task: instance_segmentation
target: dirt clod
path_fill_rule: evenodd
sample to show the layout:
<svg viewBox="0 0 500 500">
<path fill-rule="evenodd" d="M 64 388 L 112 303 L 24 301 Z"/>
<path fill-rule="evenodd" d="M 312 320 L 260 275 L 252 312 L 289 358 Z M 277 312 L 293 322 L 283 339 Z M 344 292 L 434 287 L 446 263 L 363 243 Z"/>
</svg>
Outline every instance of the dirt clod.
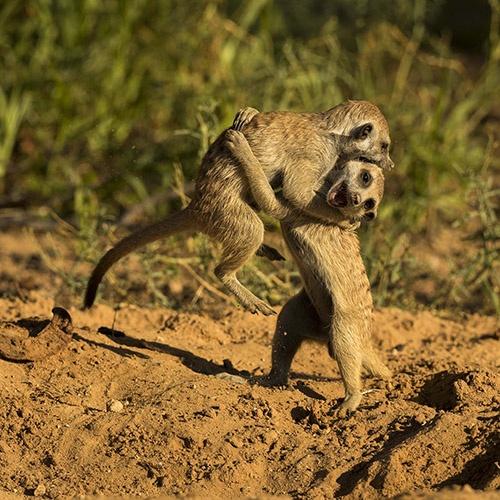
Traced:
<svg viewBox="0 0 500 500">
<path fill-rule="evenodd" d="M 0 357 L 11 361 L 26 362 L 42 360 L 57 353 L 66 348 L 72 338 L 72 322 L 71 317 L 67 311 L 60 307 L 54 307 L 52 311 L 53 317 L 51 321 L 35 318 L 29 318 L 16 321 L 4 321 L 0 323 Z"/>
</svg>

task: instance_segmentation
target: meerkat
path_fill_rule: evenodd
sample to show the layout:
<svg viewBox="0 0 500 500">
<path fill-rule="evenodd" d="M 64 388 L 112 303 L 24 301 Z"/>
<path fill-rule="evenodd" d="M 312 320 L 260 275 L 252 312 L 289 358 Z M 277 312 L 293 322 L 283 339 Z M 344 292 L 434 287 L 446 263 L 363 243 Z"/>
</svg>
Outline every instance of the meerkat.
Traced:
<svg viewBox="0 0 500 500">
<path fill-rule="evenodd" d="M 365 101 L 349 101 L 322 113 L 259 112 L 248 107 L 236 116 L 234 127 L 242 129 L 269 182 L 275 187 L 281 187 L 283 196 L 292 205 L 320 219 L 332 220 L 336 213 L 317 192 L 323 176 L 340 159 L 356 158 L 376 163 L 385 169 L 394 167 L 389 155 L 390 138 L 388 125 L 381 111 L 374 105 Z M 266 315 L 276 314 L 271 307 L 248 290 L 238 281 L 236 273 L 251 256 L 258 251 L 272 257 L 272 251 L 263 246 L 264 225 L 253 208 L 248 180 L 241 175 L 239 167 L 226 144 L 227 129 L 213 143 L 204 157 L 196 182 L 193 198 L 187 207 L 163 220 L 131 234 L 119 242 L 102 257 L 94 269 L 88 282 L 84 300 L 85 309 L 93 305 L 98 286 L 108 269 L 121 258 L 140 247 L 157 240 L 181 232 L 202 232 L 222 245 L 222 260 L 215 269 L 215 275 L 249 312 L 260 312 Z"/>
<path fill-rule="evenodd" d="M 249 144 L 241 132 L 231 131 L 228 135 L 228 146 L 239 162 L 246 176 L 251 179 L 252 193 L 257 204 L 263 209 L 269 210 L 269 214 L 281 220 L 283 235 L 301 273 L 304 289 L 286 303 L 279 315 L 273 340 L 272 367 L 266 382 L 270 385 L 286 385 L 292 361 L 303 340 L 312 339 L 328 342 L 330 355 L 337 360 L 345 390 L 345 398 L 338 413 L 344 414 L 357 408 L 361 400 L 361 372 L 363 367 L 372 374 L 384 378 L 390 377 L 390 372 L 378 357 L 371 344 L 371 334 L 373 306 L 369 283 L 359 249 L 359 241 L 355 232 L 343 229 L 338 224 L 321 221 L 291 207 L 287 202 L 276 196 Z M 350 160 L 327 174 L 329 190 L 323 193 L 328 204 L 336 208 L 350 221 L 373 220 L 383 195 L 384 179 L 382 171 L 375 165 Z"/>
</svg>

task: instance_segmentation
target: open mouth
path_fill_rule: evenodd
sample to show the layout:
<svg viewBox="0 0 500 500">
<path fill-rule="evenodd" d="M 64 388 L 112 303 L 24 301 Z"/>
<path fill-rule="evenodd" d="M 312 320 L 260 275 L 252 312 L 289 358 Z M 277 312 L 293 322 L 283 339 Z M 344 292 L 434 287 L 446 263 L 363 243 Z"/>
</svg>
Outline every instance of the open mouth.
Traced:
<svg viewBox="0 0 500 500">
<path fill-rule="evenodd" d="M 342 183 L 340 187 L 336 190 L 331 190 L 328 195 L 328 199 L 327 200 L 330 205 L 334 207 L 339 208 L 347 207 L 348 203 L 348 190 L 346 184 Z"/>
</svg>

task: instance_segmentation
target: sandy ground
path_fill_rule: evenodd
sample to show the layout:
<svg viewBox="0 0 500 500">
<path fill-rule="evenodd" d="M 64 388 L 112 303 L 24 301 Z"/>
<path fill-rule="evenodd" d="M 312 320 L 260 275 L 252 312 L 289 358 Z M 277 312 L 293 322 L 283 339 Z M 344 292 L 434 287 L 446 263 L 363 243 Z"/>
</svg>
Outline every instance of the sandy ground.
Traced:
<svg viewBox="0 0 500 500">
<path fill-rule="evenodd" d="M 393 308 L 376 311 L 374 339 L 395 376 L 390 383 L 365 378 L 366 395 L 358 412 L 343 420 L 333 414 L 344 393 L 337 368 L 322 344 L 305 344 L 296 357 L 290 387 L 275 390 L 250 382 L 269 370 L 274 319 L 255 316 L 230 307 L 197 314 L 161 308 L 149 309 L 124 304 L 116 315 L 111 307 L 101 304 L 86 312 L 60 303 L 50 274 L 24 236 L 4 234 L 0 236 L 0 335 L 20 338 L 35 334 L 51 317 L 51 309 L 59 304 L 67 308 L 73 319 L 72 336 L 60 351 L 36 361 L 23 363 L 0 360 L 0 498 L 33 495 L 50 498 L 83 496 L 237 498 L 255 497 L 326 498 L 336 497 L 357 498 L 499 498 L 500 478 L 499 437 L 499 324 L 496 318 L 472 315 L 456 318 L 425 312 L 412 313 Z"/>
</svg>

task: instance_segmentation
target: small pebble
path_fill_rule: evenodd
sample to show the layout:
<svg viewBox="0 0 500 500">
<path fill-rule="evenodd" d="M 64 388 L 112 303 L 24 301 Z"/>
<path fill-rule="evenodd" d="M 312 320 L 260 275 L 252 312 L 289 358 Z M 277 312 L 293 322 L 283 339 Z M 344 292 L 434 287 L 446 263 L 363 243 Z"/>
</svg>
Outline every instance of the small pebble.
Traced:
<svg viewBox="0 0 500 500">
<path fill-rule="evenodd" d="M 124 408 L 124 406 L 122 402 L 118 400 L 110 400 L 108 403 L 107 408 L 108 406 L 108 411 L 118 413 L 122 412 Z"/>
<path fill-rule="evenodd" d="M 239 448 L 243 446 L 243 440 L 237 436 L 231 436 L 228 441 L 234 448 Z"/>
<path fill-rule="evenodd" d="M 427 419 L 425 414 L 423 413 L 419 413 L 415 416 L 415 420 L 418 424 L 423 425 L 427 422 Z"/>
<path fill-rule="evenodd" d="M 254 408 L 253 411 L 253 415 L 257 418 L 259 419 L 263 417 L 264 415 L 263 410 L 260 408 Z"/>
<path fill-rule="evenodd" d="M 35 497 L 36 496 L 42 496 L 46 494 L 46 486 L 42 483 L 40 483 L 35 489 L 33 493 Z"/>
<path fill-rule="evenodd" d="M 268 444 L 272 444 L 274 442 L 278 440 L 279 436 L 278 432 L 274 430 L 270 430 L 268 431 L 262 435 L 262 439 L 264 443 Z"/>
</svg>

